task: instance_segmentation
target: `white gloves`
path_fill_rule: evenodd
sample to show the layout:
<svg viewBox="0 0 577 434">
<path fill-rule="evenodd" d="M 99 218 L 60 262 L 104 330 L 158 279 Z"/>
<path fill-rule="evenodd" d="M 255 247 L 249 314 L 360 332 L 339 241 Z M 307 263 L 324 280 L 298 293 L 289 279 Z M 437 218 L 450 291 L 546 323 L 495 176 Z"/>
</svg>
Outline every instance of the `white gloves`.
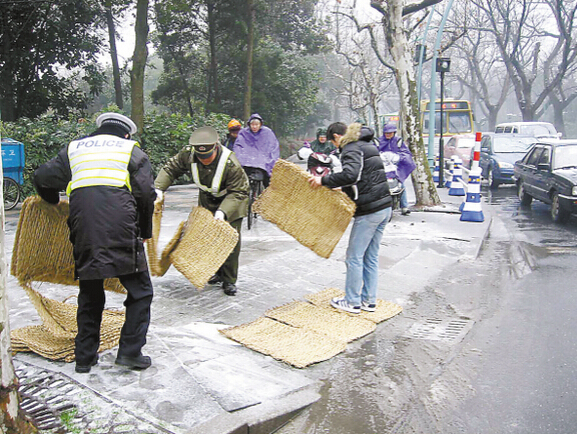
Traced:
<svg viewBox="0 0 577 434">
<path fill-rule="evenodd" d="M 159 202 L 163 200 L 164 192 L 158 189 L 155 189 L 156 195 L 155 203 Z"/>
<path fill-rule="evenodd" d="M 223 211 L 219 210 L 217 210 L 214 215 L 214 218 L 217 220 L 225 221 L 225 215 Z"/>
</svg>

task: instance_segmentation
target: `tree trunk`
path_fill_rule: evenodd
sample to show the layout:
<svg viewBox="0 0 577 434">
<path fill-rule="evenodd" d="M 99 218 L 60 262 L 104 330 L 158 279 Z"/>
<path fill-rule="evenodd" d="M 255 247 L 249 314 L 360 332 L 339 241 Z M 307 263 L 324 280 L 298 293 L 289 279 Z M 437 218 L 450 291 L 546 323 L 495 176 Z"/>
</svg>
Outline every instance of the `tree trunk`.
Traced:
<svg viewBox="0 0 577 434">
<path fill-rule="evenodd" d="M 111 3 L 106 3 L 106 14 L 109 37 L 110 51 L 112 65 L 114 89 L 115 89 L 115 97 L 116 105 L 121 109 L 123 109 L 123 99 L 121 82 L 116 43 L 116 38 L 115 25 L 113 17 L 112 8 Z"/>
<path fill-rule="evenodd" d="M 0 110 L 1 120 L 7 122 L 15 121 L 16 119 L 13 81 L 14 75 L 11 70 L 12 69 L 10 52 L 11 50 L 10 37 L 4 37 L 2 46 L 1 57 L 5 62 L 0 75 L 2 79 L 2 90 L 0 93 Z M 0 30 L 3 35 L 8 36 L 10 33 L 9 19 L 6 15 L 8 14 L 3 14 L 0 22 L 1 24 Z"/>
<path fill-rule="evenodd" d="M 412 154 L 416 167 L 411 176 L 416 197 L 416 207 L 439 205 L 441 201 L 438 195 L 429 166 L 427 155 L 421 133 L 419 114 L 419 105 L 411 53 L 402 20 L 403 0 L 387 0 L 387 12 L 384 16 L 383 24 L 388 47 L 394 62 L 395 75 L 400 99 L 400 115 L 403 120 L 402 129 L 402 135 Z"/>
<path fill-rule="evenodd" d="M 144 123 L 144 82 L 145 68 L 148 54 L 147 45 L 149 28 L 147 20 L 149 0 L 137 0 L 137 7 L 135 29 L 136 38 L 133 59 L 133 66 L 131 72 L 131 96 L 132 108 L 131 117 L 137 126 L 139 134 L 142 134 Z"/>
<path fill-rule="evenodd" d="M 19 406 L 20 398 L 18 391 L 18 381 L 13 366 L 10 348 L 10 331 L 8 309 L 8 300 L 6 294 L 6 286 L 7 266 L 5 254 L 5 236 L 4 225 L 5 219 L 3 197 L 3 188 L 2 181 L 0 181 L 0 220 L 1 227 L 0 236 L 0 432 L 8 434 L 24 434 L 35 433 L 36 429 L 28 422 Z M 1 160 L 0 162 L 0 171 L 3 174 Z"/>
<path fill-rule="evenodd" d="M 208 93 L 213 95 L 212 99 L 207 102 L 209 103 L 214 102 L 215 107 L 219 107 L 221 102 L 219 93 L 217 69 L 217 60 L 215 27 L 214 6 L 211 0 L 207 0 L 208 24 L 209 40 L 210 58 L 209 81 L 209 88 L 213 91 Z"/>
<path fill-rule="evenodd" d="M 253 0 L 247 0 L 248 23 L 247 28 L 248 28 L 247 43 L 247 67 L 246 80 L 244 104 L 244 119 L 248 120 L 251 114 L 252 83 L 253 77 L 253 63 L 254 39 L 254 24 L 256 19 L 256 15 Z"/>
</svg>

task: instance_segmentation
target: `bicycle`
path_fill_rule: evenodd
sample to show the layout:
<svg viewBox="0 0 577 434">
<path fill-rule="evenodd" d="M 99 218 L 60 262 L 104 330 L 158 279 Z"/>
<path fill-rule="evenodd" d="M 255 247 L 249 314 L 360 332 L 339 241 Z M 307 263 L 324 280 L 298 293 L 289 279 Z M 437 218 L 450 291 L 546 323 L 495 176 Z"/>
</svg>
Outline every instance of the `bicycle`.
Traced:
<svg viewBox="0 0 577 434">
<path fill-rule="evenodd" d="M 5 210 L 10 210 L 14 208 L 18 203 L 20 199 L 21 195 L 21 190 L 19 185 L 16 181 L 11 178 L 7 177 L 3 177 L 3 190 L 4 206 Z"/>
<path fill-rule="evenodd" d="M 257 213 L 253 211 L 253 203 L 264 190 L 264 185 L 265 173 L 263 169 L 252 167 L 243 167 L 248 176 L 250 185 L 249 194 L 248 216 L 247 221 L 248 231 L 254 226 L 255 221 L 257 217 Z"/>
</svg>

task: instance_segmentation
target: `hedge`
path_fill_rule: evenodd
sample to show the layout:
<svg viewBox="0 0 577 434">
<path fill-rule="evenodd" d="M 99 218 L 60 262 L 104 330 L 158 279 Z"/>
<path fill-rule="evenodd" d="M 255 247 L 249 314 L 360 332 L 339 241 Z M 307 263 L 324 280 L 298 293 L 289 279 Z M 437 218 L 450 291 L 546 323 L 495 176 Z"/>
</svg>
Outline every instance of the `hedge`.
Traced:
<svg viewBox="0 0 577 434">
<path fill-rule="evenodd" d="M 96 129 L 95 121 L 100 112 L 88 119 L 82 118 L 59 119 L 48 114 L 43 115 L 33 120 L 22 118 L 15 122 L 0 122 L 0 133 L 2 137 L 9 137 L 25 144 L 25 160 L 23 192 L 25 197 L 34 194 L 32 179 L 33 174 L 37 167 L 56 156 L 59 150 L 73 140 L 87 135 Z M 231 117 L 225 114 L 211 114 L 192 117 L 188 115 L 160 113 L 146 114 L 144 132 L 140 137 L 135 137 L 140 143 L 143 150 L 148 154 L 155 175 L 167 160 L 174 155 L 188 143 L 188 139 L 192 131 L 200 126 L 209 125 L 215 127 L 224 140 L 227 130 L 226 126 Z M 293 144 L 281 139 L 281 157 L 285 158 L 295 152 Z"/>
</svg>

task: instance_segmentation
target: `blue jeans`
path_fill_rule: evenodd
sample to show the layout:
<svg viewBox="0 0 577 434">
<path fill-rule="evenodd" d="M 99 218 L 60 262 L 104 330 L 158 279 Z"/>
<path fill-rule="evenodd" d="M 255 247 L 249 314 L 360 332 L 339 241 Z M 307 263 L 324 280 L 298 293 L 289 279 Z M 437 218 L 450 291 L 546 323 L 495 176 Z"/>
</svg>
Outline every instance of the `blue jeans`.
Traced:
<svg viewBox="0 0 577 434">
<path fill-rule="evenodd" d="M 401 183 L 401 184 L 403 188 L 403 193 L 401 194 L 400 201 L 400 205 L 401 209 L 406 208 L 408 208 L 408 196 L 407 191 L 403 183 Z"/>
<path fill-rule="evenodd" d="M 346 301 L 355 306 L 360 306 L 361 302 L 376 303 L 376 297 L 378 286 L 379 249 L 384 229 L 391 216 L 392 209 L 390 207 L 377 212 L 355 218 L 349 240 L 346 256 L 346 267 L 347 265 L 345 296 Z"/>
</svg>

